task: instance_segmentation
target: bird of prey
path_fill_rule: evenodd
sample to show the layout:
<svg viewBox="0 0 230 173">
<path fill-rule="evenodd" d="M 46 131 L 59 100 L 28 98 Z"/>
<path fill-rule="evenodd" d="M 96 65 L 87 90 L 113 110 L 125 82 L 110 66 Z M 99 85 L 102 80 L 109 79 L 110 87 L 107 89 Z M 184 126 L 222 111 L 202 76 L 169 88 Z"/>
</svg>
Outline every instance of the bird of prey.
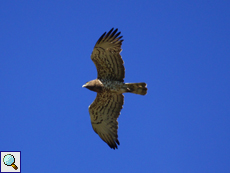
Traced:
<svg viewBox="0 0 230 173">
<path fill-rule="evenodd" d="M 82 86 L 90 90 L 97 92 L 96 98 L 93 102 L 89 107 L 89 112 L 92 126 L 94 131 L 99 135 L 102 140 L 108 144 L 110 148 L 114 149 L 117 148 L 117 144 L 120 145 L 117 132 L 118 126 L 117 120 L 120 114 L 124 102 L 124 98 L 123 93 L 133 93 L 141 95 L 145 95 L 147 92 L 147 86 L 145 82 L 139 83 L 124 83 L 124 79 L 125 73 L 124 63 L 120 55 L 122 42 L 120 34 L 117 29 L 112 28 L 108 33 L 105 32 L 98 40 L 96 43 L 92 53 L 91 58 L 95 65 L 97 69 L 97 79 L 92 80 L 88 82 Z"/>
</svg>

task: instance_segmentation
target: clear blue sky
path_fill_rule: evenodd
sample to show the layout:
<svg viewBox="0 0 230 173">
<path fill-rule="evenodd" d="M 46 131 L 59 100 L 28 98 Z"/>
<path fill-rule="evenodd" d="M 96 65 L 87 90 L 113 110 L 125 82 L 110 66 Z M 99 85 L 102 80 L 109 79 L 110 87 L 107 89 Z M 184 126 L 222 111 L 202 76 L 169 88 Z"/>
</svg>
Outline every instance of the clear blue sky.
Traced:
<svg viewBox="0 0 230 173">
<path fill-rule="evenodd" d="M 230 11 L 230 1 L 100 1 L 72 1 L 0 1 L 0 138 L 0 151 L 22 151 L 22 173 L 61 172 L 154 172 L 158 173 L 175 172 L 189 172 L 193 173 L 216 172 L 230 172 Z M 93 48 L 97 40 L 105 31 L 109 31 L 113 27 L 118 28 L 122 33 L 124 40 L 121 54 L 125 63 L 126 73 L 125 82 L 146 82 L 148 86 L 148 94 L 144 96 L 125 94 L 125 103 L 119 119 L 119 126 L 118 133 L 120 144 L 118 150 L 112 150 L 98 136 L 93 130 L 91 126 L 88 108 L 95 98 L 97 94 L 82 87 L 84 83 L 97 77 L 96 69 L 90 57 Z"/>
</svg>

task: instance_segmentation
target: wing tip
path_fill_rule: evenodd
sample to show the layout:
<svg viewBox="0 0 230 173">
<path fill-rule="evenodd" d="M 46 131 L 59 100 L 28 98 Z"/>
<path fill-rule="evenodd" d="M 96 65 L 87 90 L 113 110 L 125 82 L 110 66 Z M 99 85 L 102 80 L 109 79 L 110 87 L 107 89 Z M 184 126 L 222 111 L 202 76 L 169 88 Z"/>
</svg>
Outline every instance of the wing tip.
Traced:
<svg viewBox="0 0 230 173">
<path fill-rule="evenodd" d="M 114 140 L 116 141 L 113 141 L 112 145 L 111 143 L 107 143 L 110 148 L 116 150 L 114 149 L 118 149 L 118 146 L 116 145 L 120 145 L 120 143 L 118 139 Z"/>
<path fill-rule="evenodd" d="M 117 33 L 118 29 L 117 27 L 114 31 L 114 26 L 113 28 L 108 31 L 109 32 L 104 32 L 101 36 L 96 43 L 96 44 L 100 44 L 100 43 L 105 41 L 109 41 L 113 42 L 114 41 L 116 43 L 120 43 L 120 44 L 125 40 L 121 39 L 123 40 L 120 39 L 124 36 L 118 36 L 122 33 L 120 32 Z"/>
</svg>

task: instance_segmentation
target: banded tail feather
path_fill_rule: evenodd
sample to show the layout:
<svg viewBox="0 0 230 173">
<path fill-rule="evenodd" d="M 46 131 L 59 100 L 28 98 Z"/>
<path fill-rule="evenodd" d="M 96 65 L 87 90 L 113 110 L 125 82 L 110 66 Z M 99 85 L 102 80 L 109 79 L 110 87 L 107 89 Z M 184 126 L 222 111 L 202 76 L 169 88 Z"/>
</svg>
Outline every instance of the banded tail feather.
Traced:
<svg viewBox="0 0 230 173">
<path fill-rule="evenodd" d="M 147 93 L 147 84 L 145 83 L 125 83 L 125 84 L 127 87 L 128 88 L 128 92 L 129 92 L 141 95 L 146 95 Z"/>
</svg>

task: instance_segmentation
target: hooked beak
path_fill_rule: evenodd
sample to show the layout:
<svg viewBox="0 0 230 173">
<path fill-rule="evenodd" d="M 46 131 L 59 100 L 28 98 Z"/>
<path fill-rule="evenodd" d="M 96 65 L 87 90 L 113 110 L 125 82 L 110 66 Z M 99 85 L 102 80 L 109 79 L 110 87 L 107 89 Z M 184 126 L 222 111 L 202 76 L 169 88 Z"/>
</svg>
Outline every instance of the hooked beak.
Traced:
<svg viewBox="0 0 230 173">
<path fill-rule="evenodd" d="M 86 84 L 85 84 L 83 85 L 82 86 L 82 87 L 86 87 Z"/>
</svg>

